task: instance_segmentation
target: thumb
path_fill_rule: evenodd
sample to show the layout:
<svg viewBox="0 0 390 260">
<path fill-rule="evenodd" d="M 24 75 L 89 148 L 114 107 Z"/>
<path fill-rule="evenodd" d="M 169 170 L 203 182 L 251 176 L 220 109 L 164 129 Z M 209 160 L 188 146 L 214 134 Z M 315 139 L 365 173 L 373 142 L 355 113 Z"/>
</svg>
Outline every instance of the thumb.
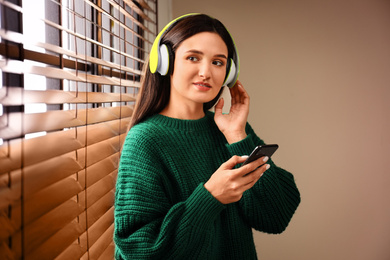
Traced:
<svg viewBox="0 0 390 260">
<path fill-rule="evenodd" d="M 242 163 L 246 160 L 248 156 L 240 156 L 234 155 L 236 156 L 233 156 L 227 161 L 223 164 L 223 167 L 226 169 L 232 169 L 238 164 Z"/>
</svg>

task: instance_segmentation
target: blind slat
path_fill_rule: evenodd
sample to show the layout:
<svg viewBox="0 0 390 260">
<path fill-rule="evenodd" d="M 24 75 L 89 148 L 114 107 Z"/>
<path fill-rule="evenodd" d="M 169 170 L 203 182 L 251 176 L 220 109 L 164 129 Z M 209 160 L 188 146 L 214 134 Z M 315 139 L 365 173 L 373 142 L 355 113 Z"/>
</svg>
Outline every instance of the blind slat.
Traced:
<svg viewBox="0 0 390 260">
<path fill-rule="evenodd" d="M 103 233 L 101 237 L 95 244 L 91 246 L 90 253 L 90 257 L 93 259 L 98 259 L 98 257 L 102 255 L 106 249 L 110 246 L 111 242 L 114 232 L 114 224 L 112 224 L 109 229 L 105 230 L 107 231 Z"/>
<path fill-rule="evenodd" d="M 117 138 L 113 138 L 103 142 L 102 142 L 89 146 L 88 145 L 87 155 L 88 159 L 86 165 L 90 166 L 112 155 L 117 154 L 118 154 L 119 157 L 120 148 L 121 148 Z"/>
<path fill-rule="evenodd" d="M 104 213 L 91 227 L 90 225 L 88 236 L 88 242 L 92 247 L 100 238 L 101 240 L 103 234 L 112 226 L 114 219 L 114 207 L 112 207 Z"/>
<path fill-rule="evenodd" d="M 11 236 L 20 228 L 20 225 L 19 225 L 6 216 L 2 215 L 0 215 L 0 226 L 2 227 L 0 230 L 0 240 L 3 240 Z M 1 253 L 0 255 L 2 255 Z"/>
<path fill-rule="evenodd" d="M 115 245 L 112 241 L 107 248 L 102 253 L 99 259 L 100 260 L 111 260 L 113 255 L 114 255 L 115 251 Z"/>
<path fill-rule="evenodd" d="M 82 259 L 82 255 L 88 254 L 87 249 L 88 249 L 87 240 L 87 236 L 86 232 L 82 234 L 81 234 L 77 240 L 75 241 L 67 248 L 61 252 L 61 254 L 56 257 L 56 260 L 69 260 L 73 259 L 77 260 L 78 259 Z M 110 259 L 112 260 L 114 254 L 112 254 Z"/>
<path fill-rule="evenodd" d="M 64 234 L 66 234 L 68 240 L 76 239 L 85 228 L 87 226 L 89 226 L 89 245 L 93 246 L 96 242 L 108 244 L 111 242 L 112 237 L 104 237 L 104 233 L 113 226 L 113 210 L 114 192 L 112 191 L 102 197 L 97 204 L 87 209 L 88 219 L 88 225 L 83 222 L 78 222 L 85 219 L 83 211 L 83 207 L 73 200 L 69 200 L 62 204 L 57 209 L 50 212 L 38 219 L 34 222 L 26 226 L 25 231 L 26 243 L 28 244 L 25 249 L 29 252 L 36 251 L 35 248 L 47 249 L 52 246 L 52 243 L 58 242 L 59 237 L 63 238 Z M 64 231 L 70 228 L 68 223 L 72 223 L 75 225 L 79 226 L 78 231 L 80 233 L 73 232 L 70 234 Z M 47 226 L 47 223 L 55 223 L 54 225 Z M 81 213 L 80 217 L 75 213 Z"/>
<path fill-rule="evenodd" d="M 143 19 L 149 22 L 152 22 L 153 24 L 154 21 L 138 7 L 134 2 L 135 1 L 128 0 L 124 0 L 125 5 L 126 4 L 142 17 Z"/>
<path fill-rule="evenodd" d="M 128 5 L 131 8 L 139 15 L 145 20 L 150 22 L 154 22 L 136 5 L 134 2 L 130 0 L 124 0 L 124 3 Z M 120 9 L 118 4 L 117 4 L 113 1 L 112 0 L 108 0 L 112 5 L 119 9 Z M 146 27 L 145 28 L 146 30 Z"/>
<path fill-rule="evenodd" d="M 1 254 L 2 258 L 7 259 L 15 259 L 14 256 L 13 252 L 10 249 L 6 243 L 0 243 L 0 256 Z"/>
<path fill-rule="evenodd" d="M 75 127 L 84 125 L 89 124 L 94 124 L 114 120 L 125 117 L 131 117 L 133 110 L 129 107 L 100 107 L 102 108 L 84 109 L 61 111 L 49 111 L 45 113 L 27 114 L 23 115 L 27 121 L 24 126 L 26 133 L 31 133 L 43 131 L 48 131 L 61 130 L 65 128 Z M 34 122 L 41 122 L 40 126 L 34 123 Z"/>
<path fill-rule="evenodd" d="M 62 202 L 61 198 L 50 196 L 40 199 L 56 189 L 60 190 L 67 189 L 67 192 L 71 192 L 70 188 L 76 185 L 74 178 L 69 177 L 78 172 L 80 176 L 79 178 L 82 182 L 82 186 L 92 187 L 88 192 L 88 203 L 93 204 L 106 193 L 115 188 L 116 170 L 118 165 L 119 155 L 118 153 L 99 161 L 85 170 L 90 173 L 87 179 L 87 183 L 84 183 L 84 172 L 80 171 L 83 167 L 76 159 L 67 157 L 57 158 L 53 159 L 52 162 L 45 162 L 37 167 L 31 167 L 25 171 L 24 184 L 24 194 L 26 201 L 27 211 L 30 217 L 26 219 L 28 221 L 36 215 L 43 215 L 41 207 L 48 208 L 49 206 L 44 207 L 46 203 L 52 203 L 59 200 Z M 21 170 L 12 173 L 12 188 L 2 188 L 1 196 L 4 198 L 1 202 L 1 209 L 8 205 L 13 205 L 17 201 L 21 199 Z M 28 211 L 28 205 L 32 205 L 32 209 L 35 211 L 39 210 L 39 213 L 33 214 Z M 59 195 L 70 197 L 77 194 L 78 190 L 67 196 L 64 192 Z M 35 207 L 34 202 L 39 202 L 39 207 Z"/>
<path fill-rule="evenodd" d="M 85 232 L 86 228 L 86 224 L 83 220 L 85 219 L 85 212 L 82 212 L 78 218 L 81 221 L 73 221 L 67 224 L 66 226 L 56 233 L 43 243 L 38 246 L 33 248 L 27 244 L 28 248 L 24 249 L 28 252 L 28 257 L 25 259 L 37 259 L 41 260 L 48 259 L 48 260 L 53 259 L 75 241 L 84 237 L 81 235 Z M 31 251 L 27 250 L 31 248 Z"/>
<path fill-rule="evenodd" d="M 1 116 L 0 117 L 0 134 L 1 138 L 5 139 L 9 139 L 21 137 L 23 135 L 22 126 L 23 113 L 12 113 Z M 3 158 L 6 159 L 8 158 Z"/>
<path fill-rule="evenodd" d="M 2 198 L 0 201 L 0 209 L 4 209 L 5 208 L 9 205 L 13 205 L 20 201 L 22 192 L 21 177 L 22 174 L 20 169 L 17 170 L 13 172 L 12 172 L 8 175 L 5 174 L 0 176 L 0 181 L 5 184 L 0 185 L 0 197 Z M 13 229 L 13 227 L 5 226 L 4 227 L 3 231 L 7 231 L 7 228 Z"/>
<path fill-rule="evenodd" d="M 31 223 L 25 226 L 25 239 L 26 243 L 25 248 L 28 252 L 34 251 L 35 249 L 43 244 L 56 234 L 60 232 L 64 229 L 68 228 L 69 223 L 73 223 L 76 222 L 81 225 L 82 229 L 85 230 L 86 225 L 84 208 L 78 203 L 74 200 L 67 200 L 67 201 L 48 213 Z M 74 240 L 78 238 L 75 236 Z"/>
<path fill-rule="evenodd" d="M 25 170 L 24 185 L 23 191 L 26 196 L 30 196 L 32 194 L 64 179 L 72 175 L 85 169 L 84 167 L 85 161 L 85 156 L 81 153 L 77 159 L 75 153 L 70 153 L 60 157 L 53 158 L 51 161 L 45 161 L 40 164 L 30 167 Z M 86 168 L 88 175 L 86 187 L 90 187 L 117 169 L 119 161 L 119 154 L 116 153 Z M 17 179 L 14 177 L 13 180 L 14 185 L 12 189 L 6 187 L 3 192 L 9 192 L 9 195 L 4 194 L 4 200 L 0 203 L 5 205 L 7 201 L 13 201 L 20 198 L 20 185 L 15 185 L 19 183 L 21 178 Z M 20 172 L 17 175 L 13 173 L 14 176 L 19 176 Z"/>
<path fill-rule="evenodd" d="M 62 253 L 56 257 L 56 260 L 61 260 L 80 259 L 87 251 L 87 239 L 82 237 L 84 237 L 87 235 L 83 234 L 82 234 L 78 240 L 79 242 L 75 242 L 71 244 L 68 248 L 64 249 Z M 106 258 L 109 259 L 113 259 L 113 253 L 110 258 Z"/>
<path fill-rule="evenodd" d="M 116 175 L 117 177 L 116 170 L 115 171 L 109 174 L 100 180 L 96 183 L 90 186 L 87 190 L 87 207 L 89 207 L 95 203 L 106 194 L 111 191 L 114 190 L 116 181 Z"/>
<path fill-rule="evenodd" d="M 19 88 L 11 88 L 11 87 L 7 89 L 3 88 L 0 89 L 0 102 L 5 106 L 12 106 L 21 105 L 29 103 L 61 104 L 66 103 L 78 104 L 83 103 L 98 103 L 121 102 L 134 102 L 136 99 L 133 94 L 129 94 L 92 92 L 77 92 L 73 91 L 51 90 L 42 91 L 38 90 L 26 90 Z"/>
<path fill-rule="evenodd" d="M 21 7 L 17 5 L 7 1 L 1 0 L 1 2 L 0 3 L 5 6 L 9 7 L 9 8 L 14 10 L 18 12 L 22 12 L 22 8 Z"/>
<path fill-rule="evenodd" d="M 150 10 L 148 11 L 153 11 L 152 9 L 148 4 L 148 3 L 143 0 L 136 0 L 136 2 L 137 2 L 145 9 Z"/>
<path fill-rule="evenodd" d="M 83 139 L 77 138 L 76 129 L 71 129 L 71 130 L 53 133 L 49 133 L 48 135 L 32 139 L 25 140 L 22 142 L 18 140 L 11 141 L 9 146 L 0 148 L 0 150 L 5 156 L 0 159 L 0 163 L 2 166 L 0 173 L 5 173 L 20 168 L 22 159 L 22 157 L 26 158 L 24 162 L 26 172 L 35 170 L 30 170 L 29 166 L 48 160 L 54 157 L 58 157 L 59 160 L 63 160 L 58 156 L 61 156 L 83 147 L 82 144 Z M 45 165 L 37 165 L 36 167 L 38 172 L 40 167 Z M 37 154 L 37 147 L 40 147 L 40 152 Z M 70 157 L 74 156 L 70 153 Z M 50 162 L 46 163 L 50 164 Z"/>
<path fill-rule="evenodd" d="M 106 176 L 107 174 L 112 172 L 116 170 L 119 164 L 119 154 L 115 154 L 102 160 L 94 164 L 87 168 L 88 176 L 86 184 L 88 188 Z"/>
<path fill-rule="evenodd" d="M 62 26 L 52 22 L 46 19 L 43 19 L 46 24 L 51 26 L 57 29 L 67 33 L 81 39 L 96 45 L 100 47 L 104 48 L 116 53 L 120 54 L 124 56 L 140 62 L 144 62 L 142 60 L 136 57 L 130 55 L 126 53 L 120 52 L 121 51 L 110 46 L 104 44 L 100 42 L 85 36 L 81 34 L 75 32 Z"/>
<path fill-rule="evenodd" d="M 40 42 L 29 42 L 21 39 L 21 42 L 16 42 L 24 45 L 22 46 L 25 48 L 19 48 L 19 46 L 4 43 L 0 43 L 0 55 L 6 55 L 11 58 L 17 59 L 22 56 L 26 60 L 28 60 L 40 62 L 44 64 L 56 66 L 61 66 L 61 57 L 58 55 L 63 55 L 63 67 L 75 69 L 77 65 L 79 70 L 86 70 L 84 61 L 91 62 L 97 65 L 101 65 L 111 69 L 115 69 L 137 75 L 141 75 L 141 71 L 130 67 L 103 60 L 83 54 L 77 54 L 76 52 L 70 51 L 61 47 L 46 43 Z M 29 49 L 34 49 L 36 46 L 55 54 L 45 53 Z M 143 61 L 130 55 L 126 58 L 142 63 Z M 4 34 L 2 38 L 9 40 L 13 38 L 12 36 L 3 32 Z M 120 52 L 121 55 L 125 53 Z"/>
<path fill-rule="evenodd" d="M 34 193 L 54 184 L 58 184 L 63 180 L 76 173 L 85 169 L 84 164 L 86 164 L 85 157 L 86 155 L 80 152 L 79 157 L 72 153 L 46 161 L 41 164 L 29 168 L 25 170 L 24 187 L 23 191 L 27 199 Z M 96 163 L 86 168 L 86 171 L 90 172 L 86 186 L 90 187 L 116 170 L 119 159 L 119 154 L 114 148 L 113 152 L 107 152 L 108 156 L 102 159 L 99 155 L 99 160 L 95 159 Z M 9 199 L 18 198 L 17 194 L 20 192 L 20 187 L 15 184 L 20 183 L 20 179 L 13 178 L 13 182 L 13 189 L 9 189 Z M 111 146 L 111 143 L 105 142 L 106 144 L 94 147 L 94 149 Z"/>
<path fill-rule="evenodd" d="M 94 144 L 125 133 L 130 119 L 125 117 L 125 119 L 110 121 L 88 126 L 88 133 L 86 135 L 87 127 L 74 128 L 67 131 L 48 133 L 47 135 L 31 139 L 25 140 L 22 142 L 18 140 L 11 141 L 9 146 L 0 147 L 0 164 L 3 166 L 0 169 L 0 175 L 17 169 L 21 167 L 22 155 L 25 159 L 24 163 L 27 171 L 29 166 L 60 156 L 70 153 L 68 156 L 73 158 L 75 154 L 70 152 L 80 149 L 84 146 Z M 83 152 L 78 153 L 78 160 L 80 164 L 85 164 L 82 160 Z M 125 137 L 120 137 L 119 144 L 123 143 Z M 36 147 L 40 147 L 40 152 L 36 153 Z M 38 172 L 40 166 L 37 166 Z"/>
<path fill-rule="evenodd" d="M 76 153 L 69 153 L 69 154 L 51 159 L 30 167 L 25 168 L 24 187 L 24 195 L 28 198 L 33 194 L 51 185 L 60 183 L 60 181 L 84 169 L 85 159 L 85 155 L 80 153 L 76 159 Z"/>
<path fill-rule="evenodd" d="M 78 235 L 84 230 L 86 226 L 91 228 L 90 232 L 91 238 L 90 245 L 97 241 L 102 234 L 113 222 L 113 208 L 114 194 L 113 190 L 101 197 L 98 203 L 87 209 L 88 221 L 88 225 L 84 223 L 85 217 L 84 207 L 75 200 L 68 200 L 53 210 L 47 213 L 33 222 L 26 225 L 25 229 L 26 249 L 28 252 L 35 251 L 35 248 L 44 246 L 51 242 L 50 240 L 59 234 L 64 233 L 63 229 L 69 229 L 69 223 L 80 225 L 79 231 L 73 239 L 76 240 Z M 83 192 L 78 196 L 83 199 Z M 48 226 L 47 223 L 54 223 Z"/>
<path fill-rule="evenodd" d="M 95 203 L 89 207 L 88 206 L 87 213 L 88 211 L 87 219 L 87 223 L 88 227 L 90 227 L 101 217 L 108 211 L 113 207 L 115 198 L 115 192 L 116 191 L 112 190 L 108 193 L 107 193 L 102 197 Z"/>
<path fill-rule="evenodd" d="M 65 70 L 57 68 L 51 67 L 46 67 L 31 65 L 24 62 L 15 60 L 9 61 L 0 60 L 0 69 L 7 73 L 22 74 L 32 74 L 37 75 L 44 76 L 48 78 L 61 79 L 65 79 L 78 82 L 87 82 L 96 84 L 113 85 L 118 85 L 126 87 L 139 87 L 139 83 L 131 80 L 126 80 L 112 77 L 91 75 L 83 72 L 77 71 L 79 72 Z"/>
<path fill-rule="evenodd" d="M 86 173 L 79 171 L 85 167 L 75 160 L 77 159 L 63 157 L 61 161 L 55 158 L 49 162 L 47 161 L 34 169 L 47 170 L 54 169 L 50 173 L 55 176 L 51 177 L 47 172 L 37 171 L 33 172 L 33 174 L 26 173 L 24 181 L 24 192 L 26 203 L 25 207 L 26 207 L 28 213 L 28 206 L 31 202 L 32 208 L 30 209 L 39 210 L 34 207 L 33 201 L 39 201 L 40 207 L 44 206 L 45 202 L 49 203 L 53 203 L 66 196 L 76 195 L 79 188 L 81 189 L 87 185 L 84 182 L 84 177 L 78 177 L 77 181 L 74 177 L 68 177 L 77 173 L 80 175 Z M 117 157 L 115 160 L 119 160 L 119 151 L 117 151 L 118 145 L 110 143 L 110 140 L 96 144 L 90 150 L 94 153 L 103 148 L 107 148 L 111 147 L 113 149 L 105 149 L 108 151 L 98 155 L 98 158 L 92 156 L 92 162 L 88 161 L 87 165 L 93 166 L 95 161 L 100 166 L 102 165 L 101 161 L 104 161 L 110 167 L 107 169 L 101 169 L 93 178 L 91 175 L 90 190 L 88 193 L 90 203 L 94 203 L 98 194 L 107 192 L 115 187 L 116 168 L 114 171 L 110 171 L 112 166 L 118 166 L 112 158 Z M 63 188 L 67 189 L 67 192 L 62 193 L 61 193 L 59 197 L 49 196 L 49 198 L 44 198 L 48 193 L 55 191 L 56 187 L 59 191 Z M 18 189 L 12 192 L 13 196 L 17 196 Z M 97 167 L 88 167 L 86 171 L 92 170 Z M 73 193 L 66 195 L 71 191 L 70 187 L 73 187 Z M 46 167 L 42 165 L 46 165 L 51 164 Z M 87 154 L 91 152 L 87 150 Z M 95 180 L 95 184 L 91 182 Z M 30 217 L 34 216 L 30 213 Z M 100 178 L 99 181 L 95 179 Z"/>
<path fill-rule="evenodd" d="M 81 126 L 88 124 L 93 124 L 116 120 L 116 119 L 130 117 L 133 111 L 130 107 L 102 107 L 104 108 L 89 109 L 49 111 L 44 113 L 27 114 L 17 113 L 12 113 L 7 116 L 0 117 L 0 125 L 8 126 L 6 128 L 0 129 L 0 135 L 4 138 L 16 138 L 26 134 L 47 131 L 63 130 L 65 128 L 69 128 Z M 17 131 L 22 128 L 21 118 L 28 121 L 23 124 L 23 132 Z M 35 122 L 41 122 L 40 124 L 36 124 Z"/>
<path fill-rule="evenodd" d="M 30 223 L 65 202 L 82 192 L 83 188 L 82 182 L 84 181 L 83 179 L 77 180 L 73 178 L 69 177 L 58 182 L 44 189 L 25 198 L 24 205 L 24 209 L 25 215 L 24 220 L 26 224 Z M 60 190 L 62 192 L 56 192 Z"/>
<path fill-rule="evenodd" d="M 118 22 L 117 19 L 114 18 L 109 14 L 92 2 L 90 1 L 87 2 L 87 3 L 102 14 L 106 15 L 106 16 L 111 18 L 113 21 Z M 132 16 L 130 15 L 126 12 L 125 16 L 131 20 L 133 22 L 139 26 L 144 30 L 150 33 L 152 33 L 149 28 L 144 26 L 143 24 L 138 21 Z M 126 30 L 133 33 L 145 41 L 147 41 L 147 39 L 145 39 L 135 31 L 130 28 L 125 24 L 121 23 L 118 24 Z M 113 3 L 116 7 L 118 5 L 114 3 Z M 111 0 L 110 2 L 112 2 Z M 151 43 L 150 41 L 149 43 Z"/>
</svg>

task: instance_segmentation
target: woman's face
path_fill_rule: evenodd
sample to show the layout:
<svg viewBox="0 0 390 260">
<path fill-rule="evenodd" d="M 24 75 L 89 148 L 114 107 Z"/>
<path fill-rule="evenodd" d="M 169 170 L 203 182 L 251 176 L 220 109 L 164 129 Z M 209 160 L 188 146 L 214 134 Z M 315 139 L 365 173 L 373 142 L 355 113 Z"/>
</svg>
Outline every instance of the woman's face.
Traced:
<svg viewBox="0 0 390 260">
<path fill-rule="evenodd" d="M 224 81 L 228 54 L 228 50 L 226 44 L 217 33 L 207 32 L 201 32 L 185 40 L 180 44 L 175 53 L 174 70 L 171 76 L 171 93 L 170 102 L 174 101 L 175 103 L 179 102 L 183 105 L 195 104 L 203 107 L 203 103 L 209 102 L 216 97 L 220 90 Z"/>
</svg>

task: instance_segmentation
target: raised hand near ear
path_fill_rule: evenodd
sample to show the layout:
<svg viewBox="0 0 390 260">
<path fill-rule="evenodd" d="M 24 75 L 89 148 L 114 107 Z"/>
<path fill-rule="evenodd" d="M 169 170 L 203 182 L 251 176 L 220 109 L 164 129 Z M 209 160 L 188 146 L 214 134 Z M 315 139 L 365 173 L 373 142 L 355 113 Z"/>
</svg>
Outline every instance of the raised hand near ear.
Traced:
<svg viewBox="0 0 390 260">
<path fill-rule="evenodd" d="M 221 98 L 215 107 L 215 115 L 214 119 L 219 129 L 224 135 L 227 140 L 230 144 L 240 141 L 246 137 L 245 128 L 249 112 L 249 104 L 250 100 L 249 96 L 243 87 L 240 81 L 238 81 L 233 87 L 229 89 L 231 96 L 231 106 L 230 110 L 228 114 L 223 114 L 222 111 L 224 104 L 224 100 L 225 99 Z"/>
</svg>

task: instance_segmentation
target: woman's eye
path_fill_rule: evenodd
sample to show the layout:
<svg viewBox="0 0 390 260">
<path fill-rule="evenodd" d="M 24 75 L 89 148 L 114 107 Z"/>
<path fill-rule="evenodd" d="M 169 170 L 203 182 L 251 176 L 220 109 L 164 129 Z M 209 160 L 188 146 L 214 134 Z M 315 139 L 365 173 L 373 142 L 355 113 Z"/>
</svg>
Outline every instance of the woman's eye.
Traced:
<svg viewBox="0 0 390 260">
<path fill-rule="evenodd" d="M 193 56 L 191 56 L 187 58 L 188 60 L 193 61 L 198 61 L 198 58 Z"/>
<path fill-rule="evenodd" d="M 222 66 L 225 64 L 221 61 L 217 60 L 212 62 L 214 63 L 213 64 L 218 66 Z"/>
</svg>

